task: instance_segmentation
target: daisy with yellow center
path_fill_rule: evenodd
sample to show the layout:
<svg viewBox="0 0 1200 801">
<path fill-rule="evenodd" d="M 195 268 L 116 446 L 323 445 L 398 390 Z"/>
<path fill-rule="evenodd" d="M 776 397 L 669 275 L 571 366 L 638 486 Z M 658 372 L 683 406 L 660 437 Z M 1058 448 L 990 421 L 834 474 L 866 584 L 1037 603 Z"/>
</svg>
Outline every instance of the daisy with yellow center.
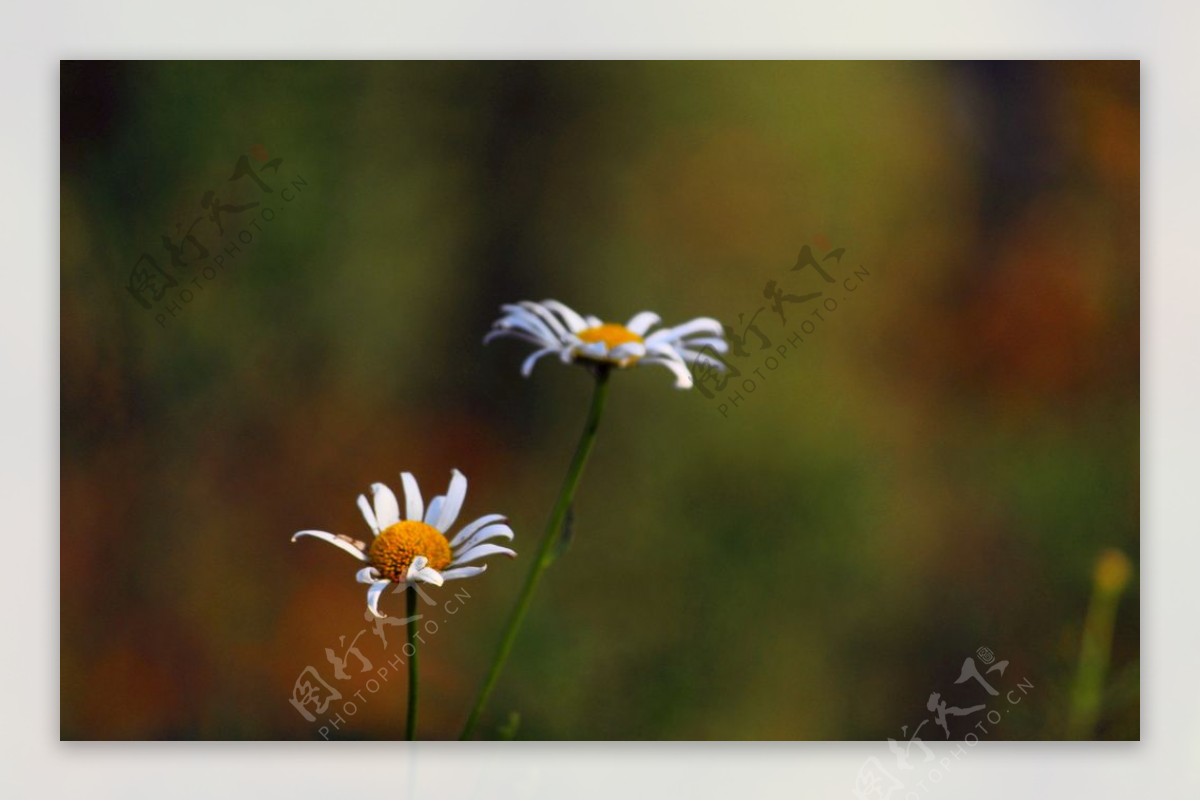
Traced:
<svg viewBox="0 0 1200 801">
<path fill-rule="evenodd" d="M 488 566 L 470 564 L 486 557 L 500 554 L 515 558 L 515 551 L 489 541 L 499 539 L 513 540 L 514 535 L 503 516 L 496 514 L 486 515 L 465 526 L 450 540 L 447 536 L 459 514 L 466 497 L 467 480 L 461 472 L 454 470 L 446 496 L 436 496 L 425 508 L 417 482 L 411 473 L 401 473 L 405 499 L 405 519 L 401 519 L 399 504 L 393 491 L 381 482 L 372 485 L 372 504 L 361 494 L 357 503 L 374 536 L 369 545 L 346 536 L 317 530 L 298 531 L 291 540 L 308 535 L 324 540 L 369 564 L 356 573 L 357 582 L 369 584 L 366 605 L 375 616 L 383 617 L 377 606 L 382 592 L 391 584 L 409 586 L 421 582 L 440 586 L 445 581 L 468 578 L 483 573 Z"/>
<path fill-rule="evenodd" d="M 688 365 L 703 364 L 718 370 L 725 370 L 725 365 L 716 355 L 728 352 L 721 324 L 713 318 L 698 318 L 677 326 L 650 331 L 661 322 L 658 314 L 646 311 L 636 314 L 625 324 L 605 322 L 594 316 L 583 316 L 556 300 L 546 300 L 540 303 L 526 301 L 502 306 L 503 315 L 484 338 L 485 344 L 499 337 L 510 337 L 533 344 L 537 349 L 522 363 L 522 375 L 529 376 L 536 362 L 546 355 L 557 354 L 564 363 L 571 362 L 626 368 L 641 364 L 661 365 L 675 374 L 677 388 L 690 388 L 695 384 Z"/>
</svg>

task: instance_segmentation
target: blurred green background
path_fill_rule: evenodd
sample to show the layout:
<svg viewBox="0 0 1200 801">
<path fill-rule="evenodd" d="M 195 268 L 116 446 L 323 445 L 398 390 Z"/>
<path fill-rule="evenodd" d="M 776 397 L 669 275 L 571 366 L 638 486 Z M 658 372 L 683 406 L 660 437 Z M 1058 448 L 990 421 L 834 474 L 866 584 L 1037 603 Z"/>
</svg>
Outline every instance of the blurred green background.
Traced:
<svg viewBox="0 0 1200 801">
<path fill-rule="evenodd" d="M 514 342 L 479 343 L 504 301 L 553 298 L 613 321 L 653 308 L 669 323 L 709 314 L 733 325 L 764 307 L 768 280 L 792 292 L 826 290 L 840 305 L 725 415 L 699 391 L 678 392 L 660 367 L 617 374 L 597 447 L 577 498 L 573 543 L 547 575 L 481 728 L 486 737 L 519 711 L 518 739 L 904 739 L 926 717 L 930 692 L 962 707 L 990 700 L 957 679 L 964 660 L 986 646 L 1009 667 L 987 677 L 1004 692 L 1025 678 L 1033 688 L 984 739 L 1065 738 L 1095 561 L 1110 546 L 1137 560 L 1139 541 L 1139 67 L 1137 62 L 907 63 L 411 63 L 63 62 L 61 70 L 61 714 L 64 739 L 311 739 L 342 702 L 311 724 L 288 701 L 307 665 L 336 685 L 324 653 L 367 626 L 353 559 L 318 541 L 288 544 L 294 530 L 315 528 L 367 536 L 354 496 L 409 469 L 430 497 L 458 466 L 471 480 L 464 516 L 507 513 L 523 557 L 453 588 L 471 594 L 423 648 L 422 737 L 456 737 L 533 552 L 584 416 L 591 383 L 585 372 L 546 359 L 527 381 L 517 371 L 527 349 Z M 1095 737 L 1139 737 L 1137 579 L 1119 605 Z M 343 695 L 364 694 L 334 738 L 401 737 L 405 698 L 402 672 L 372 695 L 352 659 Z M 146 310 L 127 288 L 143 252 L 179 282 Z M 796 333 L 811 304 L 756 318 L 775 347 Z M 823 263 L 837 282 L 790 270 L 803 246 L 846 254 Z M 358 643 L 376 670 L 396 654 L 401 630 L 391 628 L 386 649 L 368 630 Z M 220 237 L 201 202 L 210 189 L 227 205 L 261 204 L 225 217 Z M 175 266 L 161 243 L 198 219 L 194 245 Z M 242 156 L 270 193 L 247 175 L 229 180 Z M 762 365 L 753 335 L 742 371 Z M 385 596 L 384 610 L 403 615 L 400 596 Z M 865 269 L 852 294 L 841 282 Z M 219 270 L 211 260 L 240 243 Z M 975 723 L 951 719 L 956 737 Z"/>
</svg>

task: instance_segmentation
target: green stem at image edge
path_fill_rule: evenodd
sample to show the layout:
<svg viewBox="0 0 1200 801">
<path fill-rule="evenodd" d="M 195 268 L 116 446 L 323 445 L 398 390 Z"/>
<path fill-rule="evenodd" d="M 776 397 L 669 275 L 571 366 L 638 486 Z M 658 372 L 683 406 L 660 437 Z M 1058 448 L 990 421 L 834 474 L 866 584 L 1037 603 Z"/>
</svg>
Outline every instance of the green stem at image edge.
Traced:
<svg viewBox="0 0 1200 801">
<path fill-rule="evenodd" d="M 504 630 L 496 655 L 488 672 L 460 737 L 464 741 L 472 736 L 502 668 L 513 646 L 516 635 L 527 612 L 534 592 L 542 574 L 555 557 L 555 546 L 562 534 L 564 519 L 571 504 L 583 471 L 593 447 L 608 391 L 609 367 L 599 365 L 596 369 L 596 379 L 589 412 L 575 452 L 557 499 L 546 525 L 541 544 Z"/>
<path fill-rule="evenodd" d="M 417 626 L 417 593 L 415 587 L 409 586 L 406 591 L 407 640 L 412 654 L 408 658 L 409 670 L 408 697 L 406 727 L 406 739 L 412 741 L 416 739 L 416 732 L 419 684 L 418 679 Z"/>
</svg>

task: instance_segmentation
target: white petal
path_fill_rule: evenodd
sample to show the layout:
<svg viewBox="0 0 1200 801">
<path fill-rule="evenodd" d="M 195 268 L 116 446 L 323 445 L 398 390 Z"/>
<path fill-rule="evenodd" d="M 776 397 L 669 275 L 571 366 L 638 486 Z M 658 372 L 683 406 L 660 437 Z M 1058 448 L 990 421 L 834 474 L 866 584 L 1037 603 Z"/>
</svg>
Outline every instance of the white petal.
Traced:
<svg viewBox="0 0 1200 801">
<path fill-rule="evenodd" d="M 458 567 L 446 570 L 441 573 L 443 580 L 447 581 L 472 577 L 480 574 L 487 570 L 487 564 L 482 565 Z"/>
<path fill-rule="evenodd" d="M 559 314 L 563 319 L 571 333 L 576 333 L 588 327 L 585 321 L 579 314 L 569 307 L 558 301 L 548 299 L 543 301 L 543 305 L 547 308 Z"/>
<path fill-rule="evenodd" d="M 429 504 L 426 509 L 425 518 L 423 522 L 430 525 L 434 525 L 440 514 L 442 506 L 445 501 L 444 496 L 438 495 Z"/>
<path fill-rule="evenodd" d="M 505 516 L 498 514 L 491 514 L 479 518 L 464 527 L 450 542 L 450 546 L 452 549 L 457 547 L 468 539 L 473 534 L 481 528 L 491 523 L 505 520 Z"/>
<path fill-rule="evenodd" d="M 674 333 L 679 337 L 691 336 L 696 333 L 707 333 L 716 336 L 722 336 L 724 332 L 724 325 L 718 320 L 711 317 L 699 317 L 673 328 Z"/>
<path fill-rule="evenodd" d="M 499 554 L 507 555 L 511 558 L 516 556 L 515 551 L 500 545 L 489 543 L 484 543 L 466 550 L 455 558 L 450 564 L 451 567 L 455 567 L 489 556 Z"/>
<path fill-rule="evenodd" d="M 519 305 L 506 304 L 501 307 L 504 311 L 508 312 L 508 316 L 497 322 L 496 326 L 514 326 L 551 341 L 559 339 L 554 330 L 544 322 L 542 318 Z"/>
<path fill-rule="evenodd" d="M 544 338 L 549 342 L 561 339 L 556 328 L 562 326 L 554 319 L 555 327 L 551 327 L 542 316 L 528 309 L 529 302 L 522 302 L 516 305 L 507 304 L 500 307 L 510 315 L 502 322 L 519 327 Z M 540 311 L 553 320 L 553 316 L 544 310 Z"/>
<path fill-rule="evenodd" d="M 717 336 L 723 335 L 723 328 L 721 323 L 715 319 L 701 317 L 672 328 L 661 329 L 647 337 L 647 345 L 657 342 L 666 341 L 675 341 L 696 333 L 705 333 Z"/>
<path fill-rule="evenodd" d="M 440 572 L 431 567 L 427 567 L 412 576 L 412 581 L 426 583 L 441 587 L 444 583 L 444 577 Z"/>
<path fill-rule="evenodd" d="M 382 531 L 400 520 L 398 502 L 392 490 L 382 483 L 373 483 L 372 488 L 376 521 Z"/>
<path fill-rule="evenodd" d="M 658 314 L 648 311 L 643 311 L 634 316 L 625 327 L 631 332 L 639 336 L 643 336 L 652 326 L 660 322 L 661 318 Z"/>
<path fill-rule="evenodd" d="M 604 322 L 600 318 L 590 315 L 585 318 L 588 325 L 588 327 L 592 327 L 592 328 L 601 326 Z"/>
<path fill-rule="evenodd" d="M 640 358 L 646 354 L 646 347 L 640 343 L 632 342 L 619 344 L 610 350 L 607 355 L 609 359 L 616 361 L 621 361 L 635 357 Z"/>
<path fill-rule="evenodd" d="M 326 541 L 354 556 L 363 562 L 368 560 L 367 555 L 349 542 L 331 533 L 317 530 L 304 530 L 294 534 L 292 538 L 292 543 L 302 536 L 312 536 Z"/>
<path fill-rule="evenodd" d="M 380 596 L 385 588 L 389 585 L 389 581 L 384 580 L 373 583 L 368 590 L 367 597 L 367 604 L 370 611 L 377 617 L 386 617 L 378 609 L 378 603 Z"/>
<path fill-rule="evenodd" d="M 467 492 L 467 478 L 459 471 L 454 468 L 446 497 L 446 501 L 441 509 L 437 522 L 432 525 L 444 534 L 453 525 L 462 507 Z"/>
<path fill-rule="evenodd" d="M 689 371 L 685 365 L 672 359 L 660 357 L 649 357 L 642 360 L 639 364 L 660 364 L 670 370 L 676 377 L 675 388 L 688 389 L 693 386 L 693 380 Z"/>
<path fill-rule="evenodd" d="M 534 314 L 550 328 L 556 336 L 565 340 L 569 333 L 565 325 L 549 310 L 540 304 L 527 301 L 523 301 L 518 305 Z"/>
<path fill-rule="evenodd" d="M 700 337 L 690 338 L 680 341 L 679 345 L 694 350 L 700 350 L 708 348 L 722 354 L 728 351 L 729 347 L 727 341 L 719 337 Z"/>
<path fill-rule="evenodd" d="M 406 505 L 405 520 L 423 522 L 424 506 L 418 484 L 412 473 L 402 472 L 401 476 Z"/>
<path fill-rule="evenodd" d="M 536 351 L 524 360 L 521 369 L 522 376 L 529 377 L 537 361 L 549 354 L 559 350 L 559 345 L 551 346 Z"/>
<path fill-rule="evenodd" d="M 582 353 L 587 356 L 594 358 L 602 358 L 606 356 L 608 352 L 608 348 L 606 344 L 602 342 L 593 342 L 589 343 L 584 343 L 577 349 Z"/>
<path fill-rule="evenodd" d="M 438 571 L 431 567 L 427 567 L 427 560 L 423 555 L 413 560 L 407 573 L 407 582 L 422 582 L 440 586 L 443 584 L 443 577 Z"/>
<path fill-rule="evenodd" d="M 504 306 L 509 313 L 493 323 L 493 328 L 522 334 L 550 342 L 558 340 L 553 331 L 540 318 L 517 306 Z"/>
<path fill-rule="evenodd" d="M 646 350 L 648 355 L 676 361 L 680 363 L 684 363 L 683 356 L 679 353 L 674 344 L 666 342 L 660 342 L 652 345 L 647 345 Z"/>
<path fill-rule="evenodd" d="M 380 581 L 379 575 L 374 567 L 369 566 L 363 568 L 356 573 L 356 581 L 360 583 L 371 584 Z"/>
<path fill-rule="evenodd" d="M 507 524 L 499 523 L 484 527 L 462 542 L 453 551 L 457 553 L 462 553 L 481 543 L 498 538 L 505 538 L 511 541 L 515 538 L 512 530 Z"/>
<path fill-rule="evenodd" d="M 690 368 L 694 368 L 698 364 L 703 364 L 720 371 L 726 370 L 728 366 L 725 362 L 715 357 L 709 352 L 702 352 L 681 348 L 679 352 L 681 356 Z"/>
<path fill-rule="evenodd" d="M 554 344 L 553 342 L 542 337 L 520 331 L 509 329 L 493 329 L 483 338 L 483 344 L 488 344 L 495 339 L 502 337 L 510 337 L 542 347 Z"/>
<path fill-rule="evenodd" d="M 375 514 L 365 496 L 360 494 L 357 500 L 358 505 L 368 525 L 376 535 L 380 530 Z"/>
</svg>

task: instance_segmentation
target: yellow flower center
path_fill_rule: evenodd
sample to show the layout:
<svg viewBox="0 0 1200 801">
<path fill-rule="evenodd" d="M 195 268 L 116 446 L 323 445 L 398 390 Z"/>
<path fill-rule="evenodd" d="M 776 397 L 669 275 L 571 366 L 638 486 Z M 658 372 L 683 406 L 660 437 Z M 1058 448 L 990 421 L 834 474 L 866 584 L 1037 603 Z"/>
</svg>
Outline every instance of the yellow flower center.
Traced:
<svg viewBox="0 0 1200 801">
<path fill-rule="evenodd" d="M 451 560 L 451 549 L 445 536 L 431 525 L 416 521 L 402 521 L 389 526 L 376 536 L 368 551 L 370 563 L 382 576 L 392 581 L 401 582 L 406 580 L 409 567 L 416 557 L 423 556 L 428 560 L 428 566 L 438 570 L 446 569 Z"/>
<path fill-rule="evenodd" d="M 603 324 L 582 330 L 575 335 L 585 343 L 602 343 L 610 350 L 620 345 L 632 343 L 640 343 L 644 341 L 642 337 L 632 332 L 624 326 L 616 323 L 603 323 Z M 633 360 L 637 357 L 629 357 Z"/>
</svg>

